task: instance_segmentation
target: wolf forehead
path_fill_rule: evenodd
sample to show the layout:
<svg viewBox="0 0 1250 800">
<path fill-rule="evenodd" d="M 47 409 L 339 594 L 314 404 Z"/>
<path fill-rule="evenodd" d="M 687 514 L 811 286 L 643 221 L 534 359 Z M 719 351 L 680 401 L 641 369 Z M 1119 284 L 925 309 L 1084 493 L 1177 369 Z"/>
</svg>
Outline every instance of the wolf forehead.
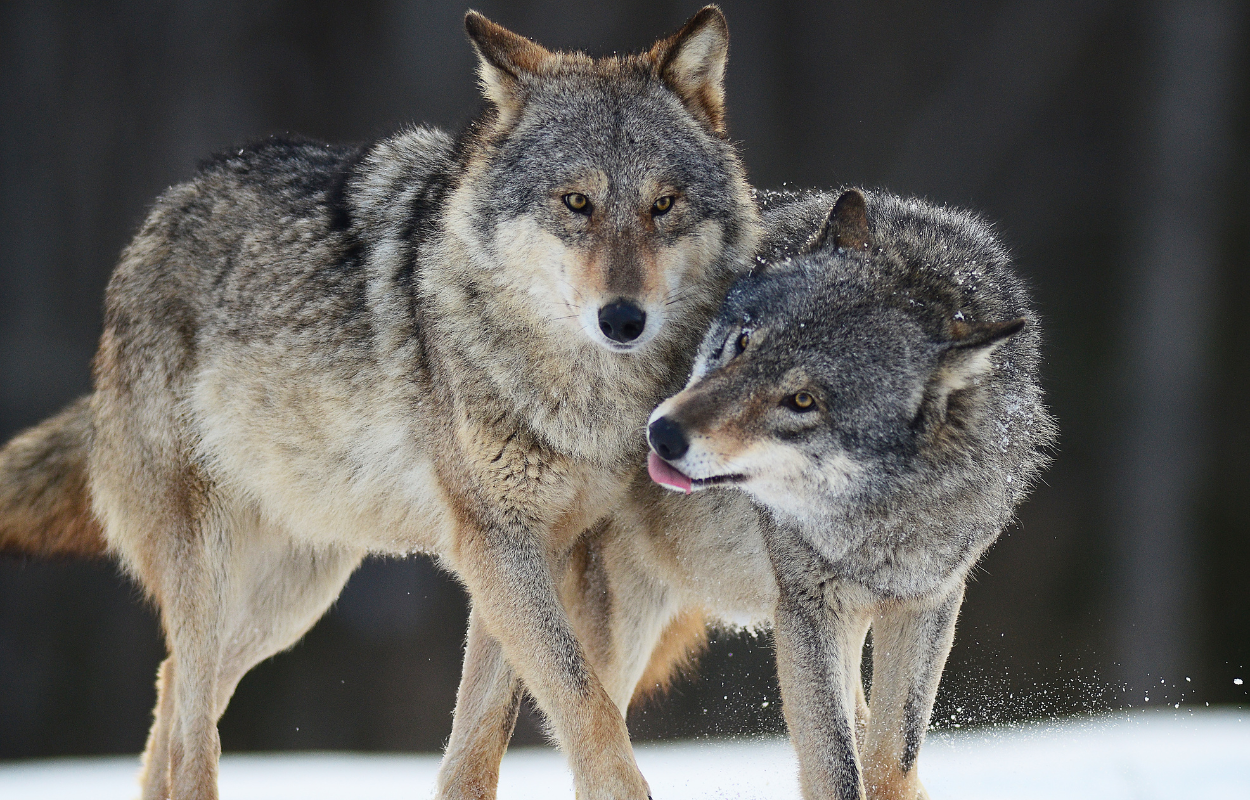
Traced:
<svg viewBox="0 0 1250 800">
<path fill-rule="evenodd" d="M 789 335 L 817 344 L 821 338 L 864 338 L 875 326 L 882 332 L 907 320 L 920 328 L 929 340 L 940 343 L 959 337 L 963 325 L 1033 316 L 1023 284 L 1011 268 L 1009 255 L 988 224 L 976 214 L 877 192 L 864 192 L 869 240 L 864 248 L 839 247 L 833 239 L 812 245 L 796 256 L 761 266 L 732 286 L 712 328 L 714 335 L 725 336 L 728 329 L 784 326 Z M 773 330 L 769 336 L 775 340 L 784 334 Z"/>
<path fill-rule="evenodd" d="M 597 170 L 612 176 L 613 188 L 635 187 L 662 181 L 677 189 L 700 189 L 691 193 L 691 201 L 710 202 L 727 192 L 735 176 L 736 155 L 731 144 L 705 130 L 658 79 L 642 78 L 624 86 L 597 76 L 573 76 L 553 79 L 556 85 L 532 92 L 511 134 L 497 145 L 491 188 L 505 191 L 517 185 L 517 175 L 532 175 L 531 187 L 546 189 Z"/>
</svg>

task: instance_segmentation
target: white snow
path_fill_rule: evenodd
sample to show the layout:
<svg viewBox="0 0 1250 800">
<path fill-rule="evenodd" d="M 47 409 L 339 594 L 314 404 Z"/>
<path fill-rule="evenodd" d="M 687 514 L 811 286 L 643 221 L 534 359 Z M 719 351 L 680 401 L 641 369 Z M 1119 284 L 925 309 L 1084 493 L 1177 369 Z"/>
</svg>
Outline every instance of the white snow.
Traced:
<svg viewBox="0 0 1250 800">
<path fill-rule="evenodd" d="M 933 800 L 1154 799 L 1245 800 L 1250 797 L 1250 713 L 1238 710 L 1200 711 L 1181 709 L 1006 727 L 932 733 L 927 739 L 920 760 L 921 776 Z M 309 800 L 429 798 L 438 762 L 436 755 L 405 756 L 306 753 L 270 755 L 228 755 L 221 761 L 221 800 Z M 696 800 L 700 798 L 797 800 L 798 794 L 793 753 L 784 739 L 751 739 L 726 742 L 687 742 L 637 746 L 638 760 L 657 800 Z M 136 758 L 98 758 L 0 763 L 0 800 L 134 800 Z M 521 749 L 509 753 L 503 765 L 498 800 L 544 800 L 574 797 L 563 757 L 549 749 Z"/>
</svg>

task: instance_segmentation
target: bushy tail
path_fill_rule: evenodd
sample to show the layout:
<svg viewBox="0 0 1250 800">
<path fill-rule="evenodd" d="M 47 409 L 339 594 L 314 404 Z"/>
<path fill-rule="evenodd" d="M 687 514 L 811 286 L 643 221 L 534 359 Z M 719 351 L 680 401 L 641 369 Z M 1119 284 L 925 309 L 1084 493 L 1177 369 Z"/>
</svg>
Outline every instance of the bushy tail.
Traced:
<svg viewBox="0 0 1250 800">
<path fill-rule="evenodd" d="M 102 529 L 92 512 L 88 488 L 88 453 L 91 436 L 89 397 L 82 397 L 55 416 L 19 434 L 0 450 L 0 553 L 45 556 L 102 556 L 107 548 Z"/>
</svg>

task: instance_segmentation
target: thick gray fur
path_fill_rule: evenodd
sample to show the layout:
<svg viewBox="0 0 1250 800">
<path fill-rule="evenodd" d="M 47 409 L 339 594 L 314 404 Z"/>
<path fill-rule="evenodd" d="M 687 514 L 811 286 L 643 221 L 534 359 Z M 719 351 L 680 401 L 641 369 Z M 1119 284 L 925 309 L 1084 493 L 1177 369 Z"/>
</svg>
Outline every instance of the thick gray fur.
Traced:
<svg viewBox="0 0 1250 800">
<path fill-rule="evenodd" d="M 830 215 L 825 236 L 752 272 L 735 284 L 705 338 L 687 389 L 661 405 L 651 417 L 678 428 L 689 449 L 668 462 L 699 487 L 730 484 L 747 492 L 771 513 L 764 538 L 778 583 L 777 647 L 787 721 L 799 756 L 805 798 L 925 797 L 914 770 L 969 571 L 1009 522 L 1044 466 L 1056 432 L 1038 381 L 1040 333 L 1032 304 L 1001 243 L 982 219 L 970 213 L 882 193 L 849 191 Z M 864 707 L 859 675 L 860 653 L 870 625 L 874 634 L 874 672 L 871 711 Z M 854 210 L 865 199 L 867 240 L 855 237 L 865 218 Z"/>
</svg>

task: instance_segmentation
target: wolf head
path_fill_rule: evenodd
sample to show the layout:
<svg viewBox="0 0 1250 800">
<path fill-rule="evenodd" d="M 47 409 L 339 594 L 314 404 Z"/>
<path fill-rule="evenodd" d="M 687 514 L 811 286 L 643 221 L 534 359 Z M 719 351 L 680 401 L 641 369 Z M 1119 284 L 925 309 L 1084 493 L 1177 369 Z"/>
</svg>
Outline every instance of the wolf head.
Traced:
<svg viewBox="0 0 1250 800">
<path fill-rule="evenodd" d="M 555 328 L 613 351 L 636 351 L 657 337 L 668 320 L 682 316 L 691 300 L 687 293 L 715 283 L 708 278 L 731 263 L 744 263 L 753 246 L 757 216 L 736 152 L 725 137 L 723 80 L 727 49 L 727 26 L 720 11 L 711 6 L 699 12 L 677 33 L 638 55 L 593 59 L 580 53 L 554 53 L 470 11 L 465 24 L 479 57 L 479 76 L 490 108 L 471 128 L 468 145 L 473 151 L 453 201 L 449 223 L 470 256 L 476 276 L 528 305 L 526 317 L 537 315 Z M 727 278 L 714 289 L 723 293 Z"/>
<path fill-rule="evenodd" d="M 652 477 L 669 487 L 686 491 L 717 484 L 736 484 L 776 511 L 808 521 L 828 516 L 830 508 L 896 504 L 906 492 L 928 492 L 936 482 L 971 479 L 986 469 L 1020 477 L 1021 490 L 1035 468 L 1037 443 L 1049 440 L 1049 418 L 1041 407 L 1035 377 L 1037 340 L 1022 287 L 1008 269 L 1006 255 L 983 224 L 970 216 L 888 196 L 875 196 L 871 207 L 859 191 L 842 193 L 823 226 L 798 257 L 747 276 L 732 289 L 702 345 L 688 386 L 654 410 L 649 425 Z"/>
</svg>

